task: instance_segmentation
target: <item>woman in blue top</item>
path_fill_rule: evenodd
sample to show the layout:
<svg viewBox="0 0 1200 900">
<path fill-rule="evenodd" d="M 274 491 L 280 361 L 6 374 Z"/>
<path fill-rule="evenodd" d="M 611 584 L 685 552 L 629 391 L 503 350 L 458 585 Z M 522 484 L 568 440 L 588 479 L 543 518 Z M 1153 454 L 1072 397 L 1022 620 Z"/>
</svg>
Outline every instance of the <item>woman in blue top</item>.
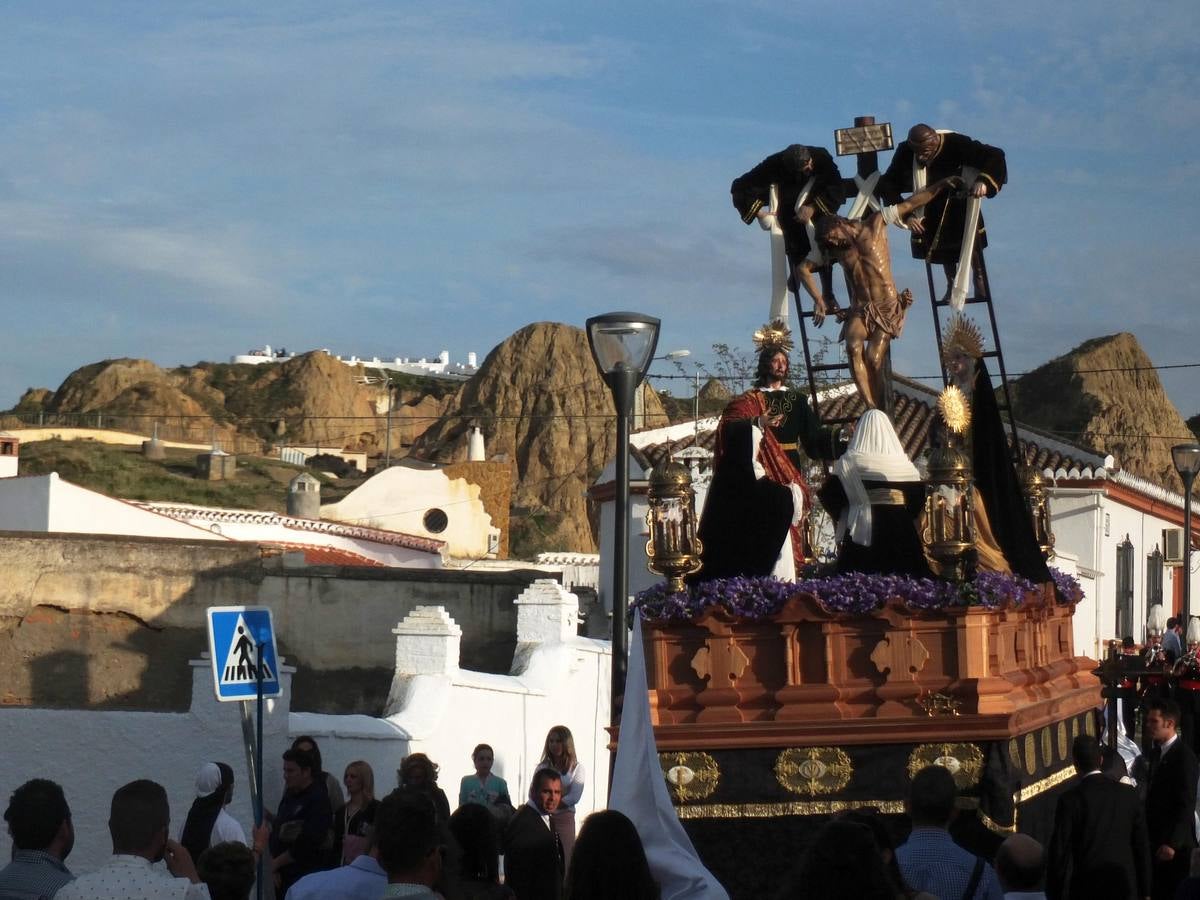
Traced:
<svg viewBox="0 0 1200 900">
<path fill-rule="evenodd" d="M 473 750 L 472 757 L 476 772 L 461 779 L 459 797 L 459 806 L 474 803 L 487 807 L 495 813 L 494 807 L 500 806 L 506 811 L 511 811 L 512 805 L 505 780 L 491 773 L 494 760 L 493 748 L 487 744 L 481 743 Z"/>
</svg>

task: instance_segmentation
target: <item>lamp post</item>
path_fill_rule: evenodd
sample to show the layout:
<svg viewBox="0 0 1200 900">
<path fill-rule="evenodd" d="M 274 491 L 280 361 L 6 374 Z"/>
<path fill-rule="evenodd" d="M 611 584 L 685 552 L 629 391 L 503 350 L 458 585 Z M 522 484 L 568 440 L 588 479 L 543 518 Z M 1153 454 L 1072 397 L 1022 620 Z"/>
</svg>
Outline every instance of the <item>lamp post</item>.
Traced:
<svg viewBox="0 0 1200 900">
<path fill-rule="evenodd" d="M 588 342 L 597 368 L 612 393 L 617 415 L 614 528 L 613 534 L 614 548 L 612 587 L 612 648 L 610 702 L 610 725 L 617 726 L 626 676 L 628 640 L 626 618 L 629 571 L 628 544 L 629 510 L 629 460 L 628 456 L 630 417 L 637 387 L 643 379 L 656 350 L 660 324 L 660 319 L 634 312 L 613 312 L 589 318 L 586 323 Z M 610 763 L 610 786 L 613 771 Z"/>
<path fill-rule="evenodd" d="M 1185 623 L 1190 623 L 1191 609 L 1190 603 L 1191 555 L 1191 499 L 1193 483 L 1200 470 L 1200 443 L 1189 443 L 1172 446 L 1173 463 L 1184 485 L 1184 553 L 1183 614 Z"/>
</svg>

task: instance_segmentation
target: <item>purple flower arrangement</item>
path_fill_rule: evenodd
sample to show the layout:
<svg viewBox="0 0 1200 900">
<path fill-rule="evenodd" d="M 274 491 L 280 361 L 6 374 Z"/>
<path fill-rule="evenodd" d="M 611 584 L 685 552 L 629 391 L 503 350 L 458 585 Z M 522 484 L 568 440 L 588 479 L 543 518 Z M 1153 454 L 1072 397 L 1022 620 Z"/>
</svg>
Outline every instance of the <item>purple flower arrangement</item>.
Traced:
<svg viewBox="0 0 1200 900">
<path fill-rule="evenodd" d="M 816 577 L 806 577 L 794 584 L 767 577 L 735 577 L 699 583 L 681 592 L 670 592 L 665 581 L 639 593 L 633 602 L 646 619 L 675 622 L 693 619 L 710 607 L 719 606 L 738 618 L 753 620 L 766 619 L 778 612 L 789 597 L 802 593 L 812 594 L 830 612 L 847 615 L 868 614 L 894 598 L 915 610 L 933 610 L 969 606 L 996 608 L 1006 605 L 1019 605 L 1028 593 L 1036 590 L 1036 585 L 1021 576 L 994 572 L 980 572 L 974 579 L 960 584 L 937 579 L 885 574 L 846 573 Z M 1060 596 L 1068 602 L 1076 602 L 1084 596 L 1079 581 L 1069 575 L 1051 568 Z"/>
</svg>

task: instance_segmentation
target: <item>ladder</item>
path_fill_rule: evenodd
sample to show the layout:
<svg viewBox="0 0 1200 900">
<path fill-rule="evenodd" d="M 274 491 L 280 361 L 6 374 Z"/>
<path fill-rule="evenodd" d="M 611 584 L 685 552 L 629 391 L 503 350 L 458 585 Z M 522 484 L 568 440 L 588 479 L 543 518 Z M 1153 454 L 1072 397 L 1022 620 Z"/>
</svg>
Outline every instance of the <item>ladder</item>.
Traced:
<svg viewBox="0 0 1200 900">
<path fill-rule="evenodd" d="M 991 345 L 993 349 L 984 351 L 983 357 L 996 360 L 1003 396 L 997 403 L 1000 412 L 1007 416 L 1012 443 L 1010 452 L 1018 462 L 1021 453 L 1017 426 L 1013 411 L 1009 381 L 1003 355 L 984 255 L 983 248 L 975 247 L 971 264 L 974 269 L 972 281 L 972 295 L 966 298 L 965 305 L 982 304 L 986 306 L 991 332 Z M 950 383 L 943 355 L 942 316 L 950 307 L 948 292 L 940 294 L 935 286 L 934 267 L 941 267 L 926 260 L 925 265 L 940 366 L 944 387 Z M 985 296 L 977 296 L 974 290 L 981 286 Z"/>
</svg>

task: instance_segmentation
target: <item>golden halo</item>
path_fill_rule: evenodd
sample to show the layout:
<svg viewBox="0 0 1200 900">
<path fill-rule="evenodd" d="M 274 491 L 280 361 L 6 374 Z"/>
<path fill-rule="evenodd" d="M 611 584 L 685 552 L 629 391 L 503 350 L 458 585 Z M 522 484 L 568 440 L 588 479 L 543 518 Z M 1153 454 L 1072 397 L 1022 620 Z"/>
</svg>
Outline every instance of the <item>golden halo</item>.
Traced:
<svg viewBox="0 0 1200 900">
<path fill-rule="evenodd" d="M 761 352 L 768 349 L 781 350 L 786 353 L 790 353 L 794 346 L 790 330 L 782 319 L 775 319 L 762 327 L 753 334 L 753 339 L 757 349 Z"/>
<path fill-rule="evenodd" d="M 937 402 L 938 410 L 948 428 L 952 431 L 959 434 L 964 433 L 971 421 L 971 412 L 969 400 L 958 387 L 952 385 L 945 388 L 941 393 Z"/>
</svg>

